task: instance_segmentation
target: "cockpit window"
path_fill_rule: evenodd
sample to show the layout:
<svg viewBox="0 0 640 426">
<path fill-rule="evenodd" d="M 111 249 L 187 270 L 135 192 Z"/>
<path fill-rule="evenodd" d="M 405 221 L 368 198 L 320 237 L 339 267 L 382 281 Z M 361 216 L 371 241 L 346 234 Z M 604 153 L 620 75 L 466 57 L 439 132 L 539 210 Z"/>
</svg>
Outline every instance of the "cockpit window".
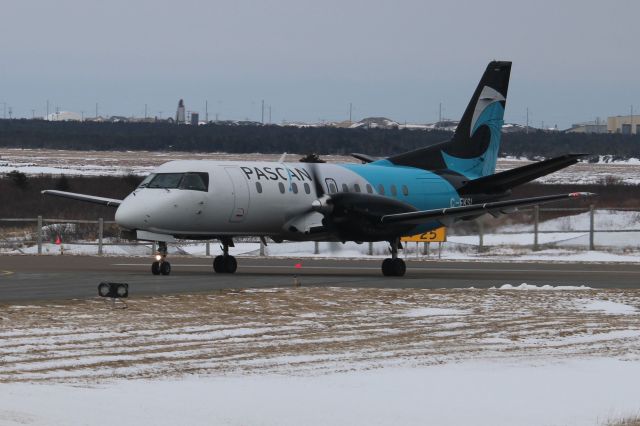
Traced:
<svg viewBox="0 0 640 426">
<path fill-rule="evenodd" d="M 157 174 L 150 174 L 139 184 L 138 188 L 143 188 L 147 187 L 149 183 L 156 175 Z"/>
<path fill-rule="evenodd" d="M 169 189 L 179 189 L 203 191 L 208 191 L 209 177 L 208 173 L 200 172 L 189 172 L 185 173 L 162 173 L 151 175 L 144 180 L 140 187 Z"/>
<path fill-rule="evenodd" d="M 182 189 L 202 191 L 208 191 L 208 173 L 186 173 L 182 178 L 179 188 Z"/>
<path fill-rule="evenodd" d="M 158 188 L 169 189 L 178 188 L 183 175 L 182 173 L 167 173 L 163 174 L 158 174 L 151 180 L 147 186 L 149 188 Z"/>
</svg>

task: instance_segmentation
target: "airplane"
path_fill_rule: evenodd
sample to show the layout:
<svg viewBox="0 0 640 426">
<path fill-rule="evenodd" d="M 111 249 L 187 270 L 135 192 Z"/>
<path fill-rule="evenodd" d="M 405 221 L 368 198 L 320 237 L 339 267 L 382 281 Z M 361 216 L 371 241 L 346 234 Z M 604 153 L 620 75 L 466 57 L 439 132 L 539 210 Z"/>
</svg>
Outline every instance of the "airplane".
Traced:
<svg viewBox="0 0 640 426">
<path fill-rule="evenodd" d="M 473 220 L 487 213 L 496 216 L 515 211 L 519 208 L 569 199 L 582 199 L 596 194 L 577 192 L 508 200 L 513 188 L 576 163 L 585 154 L 569 154 L 501 172 L 495 172 L 512 63 L 505 61 L 492 61 L 488 65 L 450 141 L 379 159 L 363 154 L 352 154 L 363 162 L 359 164 L 294 163 L 288 162 L 185 160 L 168 162 L 153 170 L 132 193 L 122 200 L 55 190 L 43 190 L 45 194 L 116 207 L 115 219 L 126 238 L 158 242 L 158 252 L 150 270 L 155 275 L 169 275 L 172 267 L 167 259 L 167 245 L 179 239 L 200 240 L 220 240 L 223 254 L 214 258 L 213 268 L 216 273 L 235 273 L 238 261 L 229 253 L 234 237 L 257 236 L 266 244 L 266 237 L 276 242 L 289 241 L 389 242 L 391 257 L 384 259 L 381 269 L 384 276 L 404 276 L 406 264 L 398 255 L 401 237 L 422 233 L 463 220 Z"/>
</svg>

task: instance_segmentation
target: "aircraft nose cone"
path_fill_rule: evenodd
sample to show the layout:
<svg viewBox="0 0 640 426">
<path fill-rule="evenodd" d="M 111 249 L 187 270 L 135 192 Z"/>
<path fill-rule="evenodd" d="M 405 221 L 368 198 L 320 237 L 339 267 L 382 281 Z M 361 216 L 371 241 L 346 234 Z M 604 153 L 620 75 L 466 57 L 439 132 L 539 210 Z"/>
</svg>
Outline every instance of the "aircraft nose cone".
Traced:
<svg viewBox="0 0 640 426">
<path fill-rule="evenodd" d="M 118 225 L 124 228 L 129 229 L 135 229 L 139 228 L 140 214 L 135 211 L 137 210 L 133 208 L 132 203 L 126 200 L 117 208 L 115 215 L 115 220 Z"/>
</svg>

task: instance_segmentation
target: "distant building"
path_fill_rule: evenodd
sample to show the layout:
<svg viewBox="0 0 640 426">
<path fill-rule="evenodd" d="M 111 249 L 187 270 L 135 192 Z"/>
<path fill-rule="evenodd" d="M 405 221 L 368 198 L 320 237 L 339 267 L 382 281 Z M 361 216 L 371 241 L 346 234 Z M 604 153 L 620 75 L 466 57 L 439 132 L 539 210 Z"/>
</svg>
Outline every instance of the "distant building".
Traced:
<svg viewBox="0 0 640 426">
<path fill-rule="evenodd" d="M 572 124 L 571 128 L 566 130 L 567 133 L 590 133 L 603 134 L 608 132 L 608 125 L 600 120 L 596 120 L 596 121 L 580 123 Z"/>
<path fill-rule="evenodd" d="M 47 121 L 82 121 L 83 117 L 80 113 L 71 112 L 67 111 L 58 111 L 60 112 L 53 113 L 46 116 L 45 119 Z"/>
<path fill-rule="evenodd" d="M 193 125 L 197 126 L 199 123 L 199 113 L 192 112 L 190 116 L 190 124 Z"/>
<path fill-rule="evenodd" d="M 631 134 L 640 134 L 640 115 L 627 115 L 625 116 L 620 116 L 608 117 L 607 124 L 607 129 L 608 133 L 618 133 L 630 135 Z"/>
<path fill-rule="evenodd" d="M 354 123 L 349 126 L 351 128 L 381 128 L 385 129 L 398 128 L 400 123 L 385 117 L 368 117 Z"/>
<path fill-rule="evenodd" d="M 176 123 L 179 124 L 186 124 L 186 116 L 184 102 L 182 99 L 180 99 L 176 114 Z"/>
</svg>

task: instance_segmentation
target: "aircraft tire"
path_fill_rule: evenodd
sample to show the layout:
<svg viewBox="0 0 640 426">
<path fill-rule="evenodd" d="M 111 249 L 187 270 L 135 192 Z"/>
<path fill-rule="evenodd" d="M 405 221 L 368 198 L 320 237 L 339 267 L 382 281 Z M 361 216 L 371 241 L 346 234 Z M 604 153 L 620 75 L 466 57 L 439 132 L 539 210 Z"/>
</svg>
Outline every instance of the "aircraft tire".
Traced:
<svg viewBox="0 0 640 426">
<path fill-rule="evenodd" d="M 393 259 L 389 258 L 387 258 L 383 260 L 382 265 L 382 270 L 383 276 L 391 276 L 392 274 L 392 267 Z"/>
<path fill-rule="evenodd" d="M 216 273 L 222 273 L 226 272 L 225 269 L 225 264 L 224 257 L 222 256 L 216 256 L 214 259 L 213 264 L 213 268 Z"/>
<path fill-rule="evenodd" d="M 406 265 L 403 259 L 397 258 L 392 260 L 391 268 L 392 272 L 392 276 L 404 276 L 406 272 Z"/>
<path fill-rule="evenodd" d="M 235 273 L 237 269 L 237 262 L 234 256 L 227 256 L 224 260 L 225 272 L 228 273 Z"/>
<path fill-rule="evenodd" d="M 171 272 L 171 267 L 170 263 L 165 261 L 160 264 L 160 273 L 163 275 L 169 275 Z"/>
<path fill-rule="evenodd" d="M 159 275 L 160 273 L 160 266 L 158 261 L 154 261 L 151 266 L 151 271 L 153 275 Z"/>
</svg>

